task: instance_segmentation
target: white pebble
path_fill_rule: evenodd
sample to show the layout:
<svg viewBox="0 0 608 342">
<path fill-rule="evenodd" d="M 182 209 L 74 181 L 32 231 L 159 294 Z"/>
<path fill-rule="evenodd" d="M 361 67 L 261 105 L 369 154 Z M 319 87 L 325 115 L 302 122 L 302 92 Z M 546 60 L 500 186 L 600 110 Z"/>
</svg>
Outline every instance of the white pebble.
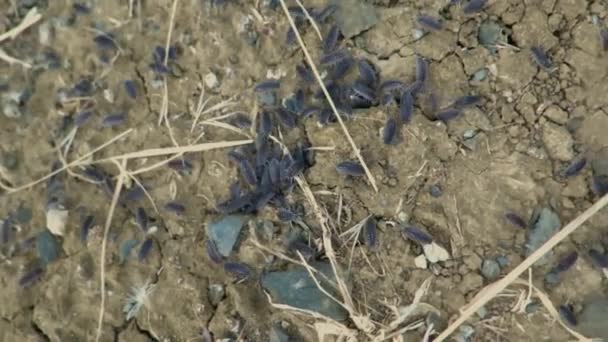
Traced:
<svg viewBox="0 0 608 342">
<path fill-rule="evenodd" d="M 213 89 L 219 87 L 220 83 L 217 77 L 214 72 L 210 72 L 204 76 L 204 80 L 205 84 L 208 88 Z"/>
</svg>

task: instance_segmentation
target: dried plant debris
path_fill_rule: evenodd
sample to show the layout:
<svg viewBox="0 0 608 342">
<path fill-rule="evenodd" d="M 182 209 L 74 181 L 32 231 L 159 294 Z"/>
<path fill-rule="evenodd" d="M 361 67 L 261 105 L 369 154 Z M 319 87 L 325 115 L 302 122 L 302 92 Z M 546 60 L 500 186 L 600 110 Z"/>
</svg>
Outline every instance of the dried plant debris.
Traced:
<svg viewBox="0 0 608 342">
<path fill-rule="evenodd" d="M 146 307 L 149 305 L 150 295 L 154 292 L 155 285 L 148 281 L 141 286 L 132 288 L 131 293 L 127 297 L 126 301 L 123 307 L 123 312 L 126 316 L 127 321 L 135 317 L 141 309 L 142 307 Z"/>
</svg>

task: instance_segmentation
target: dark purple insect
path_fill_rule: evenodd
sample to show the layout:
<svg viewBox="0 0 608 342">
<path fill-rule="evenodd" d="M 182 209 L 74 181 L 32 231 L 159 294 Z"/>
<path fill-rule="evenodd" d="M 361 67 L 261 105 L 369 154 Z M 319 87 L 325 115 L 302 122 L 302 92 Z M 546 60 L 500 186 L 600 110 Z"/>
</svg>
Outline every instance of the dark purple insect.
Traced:
<svg viewBox="0 0 608 342">
<path fill-rule="evenodd" d="M 587 161 L 583 154 L 574 158 L 567 167 L 560 171 L 560 176 L 565 177 L 570 177 L 578 174 L 585 166 Z"/>
<path fill-rule="evenodd" d="M 290 6 L 289 8 L 288 6 L 288 11 L 291 16 L 295 18 L 299 18 L 304 19 L 306 18 L 306 16 L 303 10 L 300 6 Z"/>
<path fill-rule="evenodd" d="M 132 99 L 136 99 L 137 95 L 137 91 L 135 82 L 132 80 L 125 80 L 123 83 L 126 92 L 128 96 Z"/>
<path fill-rule="evenodd" d="M 124 196 L 122 196 L 124 201 L 131 202 L 135 202 L 141 200 L 145 195 L 144 187 L 143 189 L 140 185 L 135 185 L 134 187 L 124 192 Z"/>
<path fill-rule="evenodd" d="M 295 32 L 291 26 L 286 33 L 285 41 L 287 45 L 294 45 L 296 41 L 296 37 L 297 39 Z"/>
<path fill-rule="evenodd" d="M 480 11 L 486 6 L 487 2 L 487 0 L 469 0 L 463 7 L 463 13 L 466 14 L 471 14 L 476 13 Z"/>
<path fill-rule="evenodd" d="M 608 175 L 594 175 L 591 182 L 591 188 L 593 192 L 596 196 L 603 196 L 607 194 L 608 194 Z"/>
<path fill-rule="evenodd" d="M 309 107 L 304 108 L 301 114 L 301 115 L 303 118 L 307 118 L 313 116 L 319 112 L 320 110 L 320 108 L 313 106 Z"/>
<path fill-rule="evenodd" d="M 267 167 L 269 176 L 270 177 L 270 181 L 272 184 L 276 184 L 280 183 L 281 179 L 280 175 L 281 171 L 279 159 L 273 158 L 270 162 Z"/>
<path fill-rule="evenodd" d="M 364 59 L 360 59 L 362 60 L 358 60 L 357 65 L 358 67 L 360 80 L 361 80 L 366 84 L 373 87 L 378 81 L 378 76 L 376 70 L 370 61 Z"/>
<path fill-rule="evenodd" d="M 100 49 L 107 50 L 116 49 L 116 44 L 112 35 L 108 33 L 105 33 L 98 35 L 93 39 L 95 43 Z"/>
<path fill-rule="evenodd" d="M 325 125 L 329 123 L 333 117 L 333 110 L 329 108 L 325 108 L 317 112 L 318 121 L 320 125 Z"/>
<path fill-rule="evenodd" d="M 83 4 L 79 3 L 73 3 L 72 7 L 75 13 L 85 15 L 90 13 L 91 9 L 87 6 Z"/>
<path fill-rule="evenodd" d="M 600 29 L 600 40 L 602 48 L 604 51 L 608 51 L 608 29 L 604 28 Z"/>
<path fill-rule="evenodd" d="M 401 81 L 397 80 L 389 80 L 382 82 L 379 87 L 381 93 L 384 94 L 391 93 L 395 93 L 399 94 L 406 88 L 405 84 Z"/>
<path fill-rule="evenodd" d="M 253 199 L 253 209 L 257 211 L 263 209 L 267 204 L 271 202 L 276 195 L 276 193 L 271 191 L 268 192 L 259 194 Z"/>
<path fill-rule="evenodd" d="M 389 118 L 386 122 L 382 132 L 382 139 L 383 143 L 387 145 L 391 145 L 395 143 L 396 142 L 397 130 L 397 123 L 395 119 L 391 118 Z"/>
<path fill-rule="evenodd" d="M 466 96 L 462 96 L 455 100 L 452 106 L 459 109 L 474 105 L 481 101 L 482 96 L 474 95 L 464 95 Z"/>
<path fill-rule="evenodd" d="M 588 253 L 594 265 L 600 268 L 608 268 L 608 255 L 600 253 L 600 252 L 594 249 L 590 249 Z"/>
<path fill-rule="evenodd" d="M 310 260 L 314 257 L 316 253 L 314 249 L 304 242 L 299 240 L 295 240 L 290 243 L 288 247 L 289 251 L 291 251 L 295 256 L 299 252 L 305 260 L 309 261 Z"/>
<path fill-rule="evenodd" d="M 167 163 L 168 167 L 174 170 L 179 171 L 189 172 L 193 170 L 194 166 L 191 162 L 185 159 L 178 158 L 172 160 Z"/>
<path fill-rule="evenodd" d="M 89 120 L 92 115 L 92 111 L 84 111 L 80 112 L 75 116 L 74 121 L 75 126 L 80 127 L 82 127 L 85 123 L 89 121 Z"/>
<path fill-rule="evenodd" d="M 234 262 L 226 262 L 224 265 L 224 270 L 228 273 L 232 274 L 236 279 L 237 284 L 246 280 L 251 276 L 251 272 L 250 268 L 246 265 L 242 263 Z"/>
<path fill-rule="evenodd" d="M 138 254 L 138 258 L 140 262 L 146 259 L 146 258 L 150 252 L 153 246 L 153 239 L 151 238 L 147 238 L 143 243 L 140 249 Z"/>
<path fill-rule="evenodd" d="M 93 85 L 90 79 L 82 79 L 76 83 L 72 89 L 73 95 L 78 97 L 91 96 L 93 91 Z"/>
<path fill-rule="evenodd" d="M 536 46 L 531 48 L 532 56 L 534 60 L 537 64 L 543 68 L 548 69 L 552 68 L 552 63 L 547 54 L 543 48 L 539 46 Z"/>
<path fill-rule="evenodd" d="M 258 180 L 255 169 L 251 164 L 244 156 L 237 152 L 233 151 L 229 153 L 229 157 L 235 162 L 236 162 L 239 168 L 241 174 L 245 180 L 249 185 L 254 186 L 257 184 Z"/>
<path fill-rule="evenodd" d="M 267 80 L 259 83 L 255 86 L 254 91 L 259 92 L 263 92 L 274 91 L 278 90 L 280 86 L 280 82 L 277 80 Z"/>
<path fill-rule="evenodd" d="M 416 81 L 421 83 L 423 85 L 426 81 L 428 77 L 428 63 L 425 58 L 422 57 L 418 55 L 416 57 L 416 64 L 415 75 Z"/>
<path fill-rule="evenodd" d="M 175 214 L 179 215 L 183 214 L 186 210 L 185 206 L 181 203 L 174 201 L 169 201 L 171 202 L 167 202 L 164 206 L 165 210 L 166 210 Z"/>
<path fill-rule="evenodd" d="M 514 213 L 505 213 L 505 218 L 512 224 L 520 228 L 525 229 L 526 229 L 528 225 L 527 224 L 523 218 L 518 215 Z"/>
<path fill-rule="evenodd" d="M 87 240 L 90 230 L 93 226 L 95 222 L 94 216 L 92 215 L 87 215 L 83 221 L 82 221 L 80 229 L 80 239 L 81 243 L 85 244 Z"/>
<path fill-rule="evenodd" d="M 323 65 L 336 65 L 341 62 L 345 61 L 345 60 L 350 58 L 350 55 L 344 50 L 338 50 L 333 52 L 327 53 L 322 56 L 320 60 L 320 64 Z"/>
<path fill-rule="evenodd" d="M 105 177 L 101 183 L 101 186 L 104 191 L 108 196 L 112 197 L 115 189 L 115 185 L 112 179 L 108 176 L 109 177 Z M 124 198 L 124 193 L 123 196 Z"/>
<path fill-rule="evenodd" d="M 207 253 L 209 257 L 214 263 L 218 264 L 222 263 L 223 259 L 222 255 L 219 252 L 215 243 L 211 240 L 207 240 L 206 245 L 206 247 Z"/>
<path fill-rule="evenodd" d="M 147 232 L 148 226 L 148 217 L 146 212 L 144 208 L 140 207 L 139 206 L 136 210 L 135 215 L 135 219 L 136 223 L 143 232 Z"/>
<path fill-rule="evenodd" d="M 363 240 L 366 246 L 371 250 L 376 250 L 378 246 L 377 239 L 377 223 L 374 217 L 369 217 L 366 221 L 363 227 Z"/>
<path fill-rule="evenodd" d="M 557 264 L 553 269 L 554 272 L 557 273 L 565 272 L 573 266 L 577 260 L 579 254 L 575 251 L 571 251 L 573 252 L 568 253 L 559 259 L 558 263 Z"/>
<path fill-rule="evenodd" d="M 177 50 L 174 46 L 170 46 L 168 52 L 168 56 L 166 56 L 166 49 L 164 47 L 160 46 L 156 46 L 153 51 L 153 59 L 156 64 L 164 64 L 165 58 L 167 57 L 168 60 L 175 60 L 177 57 Z"/>
<path fill-rule="evenodd" d="M 424 244 L 428 244 L 432 242 L 433 240 L 432 236 L 425 232 L 417 228 L 412 226 L 407 226 L 409 227 L 405 227 L 402 231 L 403 238 L 407 238 L 424 245 Z"/>
<path fill-rule="evenodd" d="M 558 311 L 562 320 L 566 323 L 571 326 L 576 326 L 577 324 L 577 320 L 575 316 L 571 306 L 569 305 L 560 305 Z"/>
<path fill-rule="evenodd" d="M 258 128 L 258 135 L 265 137 L 269 136 L 273 127 L 272 119 L 269 112 L 267 111 L 262 111 L 260 115 L 260 118 Z"/>
<path fill-rule="evenodd" d="M 4 220 L 0 221 L 0 246 L 5 244 L 8 243 L 11 238 L 11 234 L 13 222 L 12 218 L 9 216 L 4 219 Z"/>
<path fill-rule="evenodd" d="M 93 166 L 88 166 L 84 169 L 83 173 L 85 177 L 94 182 L 98 183 L 102 183 L 106 178 L 106 177 L 103 172 Z"/>
<path fill-rule="evenodd" d="M 443 29 L 443 25 L 442 24 L 439 20 L 428 15 L 422 14 L 420 14 L 417 18 L 417 22 L 425 29 L 430 31 L 435 30 L 439 30 Z"/>
<path fill-rule="evenodd" d="M 286 208 L 279 208 L 277 211 L 277 216 L 281 221 L 286 222 L 290 222 L 296 220 L 298 216 L 292 211 Z"/>
<path fill-rule="evenodd" d="M 365 175 L 365 171 L 361 164 L 357 162 L 347 161 L 339 163 L 336 167 L 336 169 L 339 174 L 350 176 L 361 176 Z"/>
<path fill-rule="evenodd" d="M 340 34 L 340 33 L 339 29 L 337 25 L 332 25 L 332 26 L 325 37 L 323 41 L 323 52 L 327 54 L 331 52 L 336 48 Z"/>
<path fill-rule="evenodd" d="M 296 66 L 296 71 L 299 77 L 306 83 L 313 83 L 315 79 L 315 77 L 312 71 L 308 66 L 307 64 L 301 64 Z"/>
<path fill-rule="evenodd" d="M 411 120 L 413 114 L 414 108 L 414 100 L 412 94 L 408 91 L 404 91 L 401 97 L 399 114 L 401 119 L 403 123 L 409 123 Z"/>
<path fill-rule="evenodd" d="M 106 128 L 115 127 L 121 125 L 126 119 L 126 114 L 124 113 L 114 113 L 116 114 L 111 114 L 105 117 L 102 121 L 102 127 Z"/>
<path fill-rule="evenodd" d="M 375 95 L 374 90 L 364 83 L 362 82 L 357 81 L 353 84 L 352 88 L 353 92 L 358 96 L 372 103 L 375 102 Z"/>
<path fill-rule="evenodd" d="M 435 118 L 438 120 L 444 121 L 445 122 L 454 119 L 460 115 L 461 111 L 458 109 L 453 108 L 455 109 L 447 109 L 439 112 L 435 114 Z"/>
<path fill-rule="evenodd" d="M 276 112 L 277 116 L 281 124 L 287 129 L 292 129 L 296 127 L 296 123 L 294 115 L 289 111 L 282 107 L 277 107 Z"/>
<path fill-rule="evenodd" d="M 248 129 L 251 127 L 252 123 L 247 114 L 243 113 L 237 113 L 230 118 L 229 123 L 241 129 Z"/>
<path fill-rule="evenodd" d="M 29 270 L 20 278 L 18 283 L 21 288 L 26 288 L 32 285 L 40 279 L 43 275 L 45 271 L 41 266 L 35 266 Z"/>
</svg>

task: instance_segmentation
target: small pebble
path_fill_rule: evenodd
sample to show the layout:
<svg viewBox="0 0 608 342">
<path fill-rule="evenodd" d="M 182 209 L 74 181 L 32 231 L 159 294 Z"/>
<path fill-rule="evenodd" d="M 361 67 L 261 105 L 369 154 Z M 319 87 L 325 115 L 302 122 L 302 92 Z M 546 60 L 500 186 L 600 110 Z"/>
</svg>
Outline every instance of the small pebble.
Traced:
<svg viewBox="0 0 608 342">
<path fill-rule="evenodd" d="M 434 184 L 429 187 L 429 192 L 432 197 L 437 198 L 443 195 L 442 187 L 438 184 Z"/>
<path fill-rule="evenodd" d="M 204 76 L 204 81 L 206 86 L 211 89 L 214 89 L 220 86 L 220 82 L 218 78 L 215 73 L 211 72 L 210 72 Z"/>
<path fill-rule="evenodd" d="M 223 299 L 225 296 L 225 290 L 223 285 L 221 284 L 210 284 L 208 289 L 209 295 L 209 300 L 213 306 L 217 306 Z"/>
<path fill-rule="evenodd" d="M 482 261 L 481 271 L 482 275 L 488 280 L 493 280 L 497 279 L 500 274 L 500 267 L 498 263 L 498 262 L 493 259 L 486 259 Z"/>
</svg>

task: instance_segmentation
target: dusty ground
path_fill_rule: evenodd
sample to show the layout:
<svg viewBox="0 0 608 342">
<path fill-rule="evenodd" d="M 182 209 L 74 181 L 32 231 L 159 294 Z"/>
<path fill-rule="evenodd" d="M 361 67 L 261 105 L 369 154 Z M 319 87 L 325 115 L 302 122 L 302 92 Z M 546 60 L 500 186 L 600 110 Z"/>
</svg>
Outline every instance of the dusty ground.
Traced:
<svg viewBox="0 0 608 342">
<path fill-rule="evenodd" d="M 355 56 L 368 58 L 378 66 L 382 77 L 409 81 L 414 75 L 416 53 L 430 61 L 430 88 L 437 94 L 442 108 L 461 95 L 482 94 L 483 102 L 447 124 L 432 120 L 424 103 L 418 103 L 412 122 L 402 130 L 403 141 L 395 146 L 383 145 L 379 134 L 387 115 L 381 106 L 362 111 L 345 123 L 380 188 L 376 194 L 364 178 L 344 178 L 335 172 L 337 162 L 356 159 L 338 124 L 319 127 L 312 117 L 284 136 L 287 143 L 307 138 L 316 150 L 314 166 L 305 172 L 305 179 L 341 232 L 372 214 L 380 221 L 377 253 L 360 246 L 355 247 L 349 274 L 356 305 L 382 326 L 395 318 L 385 304 L 408 305 L 423 282 L 430 277 L 432 286 L 423 300 L 438 310 L 443 327 L 489 281 L 479 272 L 483 259 L 508 258 L 500 273 L 505 274 L 522 261 L 526 232 L 507 223 L 503 214 L 514 211 L 527 219 L 536 207 L 551 207 L 566 224 L 598 199 L 589 189 L 590 167 L 565 182 L 553 176 L 581 152 L 591 161 L 604 160 L 608 146 L 607 82 L 608 62 L 597 33 L 607 11 L 605 2 L 578 0 L 501 0 L 487 7 L 481 14 L 464 17 L 457 6 L 446 7 L 447 1 L 378 0 L 373 2 L 380 21 L 372 28 L 342 43 Z M 160 208 L 157 214 L 148 199 L 116 207 L 110 232 L 106 265 L 106 305 L 102 341 L 193 341 L 206 327 L 215 337 L 267 342 L 278 324 L 295 340 L 315 341 L 309 318 L 271 307 L 256 279 L 269 264 L 269 257 L 253 244 L 245 231 L 233 258 L 254 267 L 254 279 L 238 284 L 209 258 L 205 249 L 205 225 L 219 216 L 214 205 L 225 199 L 238 172 L 222 149 L 187 155 L 195 170 L 183 176 L 164 166 L 138 176 Z M 14 40 L 0 43 L 5 53 L 35 65 L 32 69 L 0 62 L 0 95 L 4 106 L 11 93 L 31 92 L 31 97 L 19 105 L 19 117 L 0 116 L 0 160 L 5 180 L 16 187 L 47 174 L 58 157 L 55 146 L 73 127 L 64 123 L 77 109 L 57 103 L 57 92 L 88 76 L 96 80 L 94 117 L 77 132 L 68 160 L 74 160 L 128 128 L 135 129 L 126 138 L 95 154 L 95 160 L 142 149 L 173 146 L 166 127 L 158 125 L 164 90 L 149 68 L 154 46 L 165 46 L 172 1 L 146 1 L 130 20 L 127 1 L 97 1 L 89 14 L 78 14 L 64 1 L 1 1 L 0 33 L 17 24 L 28 10 L 27 4 L 37 3 L 44 18 Z M 209 106 L 231 98 L 233 107 L 206 114 L 200 121 L 238 110 L 250 113 L 254 105 L 253 84 L 275 75 L 282 79 L 281 95 L 288 95 L 298 82 L 293 67 L 304 59 L 300 51 L 284 44 L 288 24 L 282 11 L 269 9 L 268 1 L 227 1 L 218 7 L 206 0 L 179 1 L 171 40 L 178 50 L 174 75 L 168 76 L 168 114 L 178 144 L 246 139 L 244 135 L 222 128 L 191 124 L 203 86 Z M 93 341 L 100 302 L 100 234 L 111 200 L 102 188 L 62 172 L 70 214 L 65 235 L 60 238 L 62 257 L 49 264 L 41 280 L 23 289 L 17 281 L 36 262 L 37 250 L 22 245 L 45 228 L 46 183 L 12 194 L 0 192 L 0 219 L 25 207 L 32 215 L 12 228 L 10 242 L 3 245 L 0 267 L 0 341 Z M 607 250 L 608 211 L 603 210 L 559 245 L 548 264 L 533 268 L 533 283 L 548 294 L 555 306 L 572 302 L 577 313 L 588 296 L 606 294 L 606 282 L 587 256 L 589 248 Z M 512 310 L 524 287 L 513 287 L 467 323 L 476 331 L 469 341 L 565 341 L 572 337 L 541 308 L 527 314 Z M 415 267 L 414 258 L 421 253 L 418 246 L 401 237 L 398 222 L 423 226 L 453 257 L 423 270 Z M 145 238 L 132 220 L 135 207 L 143 205 L 159 227 L 148 259 L 139 262 L 136 249 L 125 263 L 118 262 L 122 241 Z M 123 304 L 131 288 L 150 279 L 157 284 L 148 304 L 130 322 L 125 319 Z M 509 45 L 493 54 L 478 43 L 478 28 L 489 19 L 503 24 Z M 545 286 L 544 277 L 558 256 L 576 249 L 580 257 L 557 285 Z M 121 54 L 108 65 L 101 62 L 92 27 L 113 33 Z M 415 16 L 420 12 L 443 17 L 445 29 L 414 40 Z M 538 68 L 530 56 L 531 46 L 543 45 L 557 68 L 550 72 Z M 317 218 L 297 187 L 288 199 L 305 207 L 305 223 L 318 232 Z M 79 239 L 79 228 L 84 214 L 94 214 L 97 225 L 85 245 Z M 117 128 L 100 128 L 100 121 L 107 113 L 128 111 L 127 121 Z M 288 228 L 268 207 L 253 220 L 273 221 L 281 237 Z M 180 216 L 164 211 L 161 205 L 174 198 L 185 204 L 186 212 Z M 310 27 L 303 36 L 313 55 L 318 56 L 319 40 Z M 136 81 L 138 97 L 129 99 L 121 84 L 126 78 Z M 341 265 L 348 270 L 351 245 L 336 247 Z M 225 285 L 225 296 L 216 301 L 209 298 L 209 285 Z M 53 51 L 59 58 L 59 68 L 47 68 L 44 54 Z M 161 160 L 131 160 L 130 171 Z M 423 327 L 408 334 L 406 340 L 419 340 L 425 331 Z M 443 195 L 431 197 L 430 186 L 439 184 Z M 115 165 L 103 164 L 107 173 L 118 175 Z M 323 6 L 325 1 L 306 1 L 307 6 Z M 475 79 L 484 68 L 488 75 L 482 80 Z M 281 249 L 278 241 L 267 245 Z"/>
</svg>

